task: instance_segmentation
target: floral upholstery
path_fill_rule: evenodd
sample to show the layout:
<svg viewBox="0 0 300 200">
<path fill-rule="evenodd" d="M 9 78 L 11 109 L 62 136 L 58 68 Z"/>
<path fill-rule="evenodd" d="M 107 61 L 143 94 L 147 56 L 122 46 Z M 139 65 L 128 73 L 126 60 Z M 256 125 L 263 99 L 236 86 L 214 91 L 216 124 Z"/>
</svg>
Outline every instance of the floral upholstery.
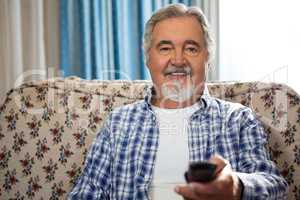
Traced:
<svg viewBox="0 0 300 200">
<path fill-rule="evenodd" d="M 147 81 L 88 81 L 73 77 L 71 78 L 40 81 L 25 84 L 9 92 L 4 103 L 0 108 L 0 199 L 13 199 L 17 200 L 26 199 L 64 199 L 82 171 L 84 161 L 90 145 L 108 114 L 115 107 L 130 103 L 143 98 L 147 88 L 151 86 L 151 82 Z M 272 157 L 289 184 L 289 199 L 300 199 L 300 97 L 291 89 L 285 85 L 269 83 L 254 82 L 248 83 L 237 83 L 220 82 L 207 84 L 211 95 L 219 98 L 241 103 L 252 108 L 263 123 L 268 137 L 268 148 Z"/>
</svg>

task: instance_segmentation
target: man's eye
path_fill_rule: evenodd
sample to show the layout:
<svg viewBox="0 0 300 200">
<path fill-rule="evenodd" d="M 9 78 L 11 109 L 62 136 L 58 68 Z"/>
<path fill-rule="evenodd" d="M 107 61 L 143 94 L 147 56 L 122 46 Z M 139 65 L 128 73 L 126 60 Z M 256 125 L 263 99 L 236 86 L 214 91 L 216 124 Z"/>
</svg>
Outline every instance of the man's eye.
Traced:
<svg viewBox="0 0 300 200">
<path fill-rule="evenodd" d="M 172 49 L 169 47 L 164 47 L 160 48 L 160 51 L 170 51 Z"/>
<path fill-rule="evenodd" d="M 162 54 L 166 54 L 170 52 L 172 49 L 171 47 L 161 47 L 160 49 L 159 47 L 159 52 Z"/>
<path fill-rule="evenodd" d="M 189 55 L 197 55 L 199 52 L 198 48 L 192 47 L 187 47 L 186 49 L 185 47 L 185 52 Z"/>
</svg>

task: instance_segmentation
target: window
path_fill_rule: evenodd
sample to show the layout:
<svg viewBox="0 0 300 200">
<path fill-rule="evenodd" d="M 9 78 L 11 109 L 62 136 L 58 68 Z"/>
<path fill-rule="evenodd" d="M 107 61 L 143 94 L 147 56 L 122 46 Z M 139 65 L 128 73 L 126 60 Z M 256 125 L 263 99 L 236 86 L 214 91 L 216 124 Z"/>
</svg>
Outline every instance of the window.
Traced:
<svg viewBox="0 0 300 200">
<path fill-rule="evenodd" d="M 256 0 L 241 1 L 235 0 L 220 1 L 220 69 L 219 67 L 220 80 L 228 81 L 229 80 L 252 81 L 277 82 L 281 82 L 287 84 L 300 93 L 300 62 L 300 14 L 299 10 L 300 6 L 300 2 L 296 0 L 266 0 L 262 1 Z"/>
</svg>

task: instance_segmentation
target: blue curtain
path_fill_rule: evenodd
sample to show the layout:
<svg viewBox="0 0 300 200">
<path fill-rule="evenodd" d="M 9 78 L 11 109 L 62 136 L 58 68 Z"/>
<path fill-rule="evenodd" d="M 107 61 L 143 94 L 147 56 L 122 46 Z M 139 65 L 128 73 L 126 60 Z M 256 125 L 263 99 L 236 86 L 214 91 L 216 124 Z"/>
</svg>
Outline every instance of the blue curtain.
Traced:
<svg viewBox="0 0 300 200">
<path fill-rule="evenodd" d="M 146 22 L 154 11 L 170 3 L 183 3 L 187 5 L 191 5 L 193 0 L 60 0 L 60 67 L 64 76 L 74 75 L 86 79 L 100 79 L 104 80 L 123 79 L 149 79 L 149 74 L 144 62 L 142 47 L 142 39 L 144 28 Z"/>
</svg>

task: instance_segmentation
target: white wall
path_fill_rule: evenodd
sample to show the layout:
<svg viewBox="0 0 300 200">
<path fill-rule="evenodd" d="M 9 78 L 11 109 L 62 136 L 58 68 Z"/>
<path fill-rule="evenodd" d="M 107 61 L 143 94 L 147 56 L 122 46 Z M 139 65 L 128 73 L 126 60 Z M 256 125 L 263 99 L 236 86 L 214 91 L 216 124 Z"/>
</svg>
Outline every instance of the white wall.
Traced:
<svg viewBox="0 0 300 200">
<path fill-rule="evenodd" d="M 220 80 L 264 81 L 281 82 L 288 84 L 300 94 L 300 36 L 300 14 L 299 10 L 300 6 L 300 1 L 294 0 L 246 0 L 242 1 L 234 0 L 227 0 L 225 1 L 220 1 Z"/>
</svg>

